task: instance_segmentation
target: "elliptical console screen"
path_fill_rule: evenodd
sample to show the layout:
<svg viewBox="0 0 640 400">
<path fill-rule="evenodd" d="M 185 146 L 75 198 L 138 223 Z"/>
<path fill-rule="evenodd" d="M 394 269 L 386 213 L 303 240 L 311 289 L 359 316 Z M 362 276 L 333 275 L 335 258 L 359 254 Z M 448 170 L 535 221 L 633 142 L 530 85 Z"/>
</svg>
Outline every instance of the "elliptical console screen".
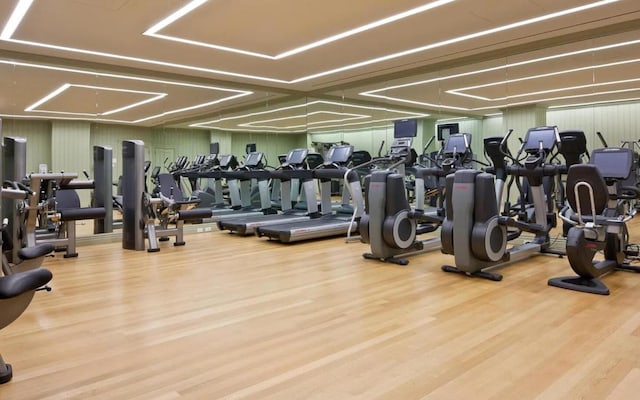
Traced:
<svg viewBox="0 0 640 400">
<path fill-rule="evenodd" d="M 633 154 L 632 150 L 625 148 L 605 148 L 592 151 L 590 159 L 590 163 L 596 165 L 602 177 L 604 178 L 624 180 L 627 179 L 631 172 L 633 160 Z"/>
<path fill-rule="evenodd" d="M 460 134 L 455 134 L 451 135 L 447 138 L 443 152 L 445 154 L 458 154 L 465 153 L 469 150 L 469 146 L 471 142 L 471 134 L 465 133 Z"/>
<path fill-rule="evenodd" d="M 331 162 L 340 164 L 347 163 L 353 152 L 353 146 L 349 145 L 343 145 L 341 146 L 335 146 L 331 147 L 327 155 L 327 159 Z"/>
<path fill-rule="evenodd" d="M 298 165 L 302 165 L 308 153 L 308 149 L 295 149 L 290 151 L 287 157 L 287 161 L 289 164 Z"/>
<path fill-rule="evenodd" d="M 539 150 L 542 143 L 542 149 L 549 153 L 553 149 L 556 144 L 557 139 L 555 127 L 545 127 L 543 128 L 537 128 L 529 129 L 525 138 L 524 151 L 529 152 L 534 152 Z"/>
</svg>

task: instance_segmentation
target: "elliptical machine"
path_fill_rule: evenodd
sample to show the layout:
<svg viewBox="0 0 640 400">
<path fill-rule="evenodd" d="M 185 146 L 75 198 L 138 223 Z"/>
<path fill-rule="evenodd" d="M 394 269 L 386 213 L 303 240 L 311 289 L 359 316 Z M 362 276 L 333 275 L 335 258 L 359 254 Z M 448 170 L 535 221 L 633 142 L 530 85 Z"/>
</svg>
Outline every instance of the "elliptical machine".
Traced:
<svg viewBox="0 0 640 400">
<path fill-rule="evenodd" d="M 547 157 L 556 147 L 559 142 L 557 126 L 529 129 L 518 155 L 523 151 L 528 155 L 522 164 L 518 156 L 514 157 L 505 152 L 505 156 L 511 159 L 512 164 L 505 167 L 508 174 L 516 179 L 526 178 L 530 186 L 534 207 L 535 223 L 521 221 L 509 215 L 499 215 L 494 175 L 476 170 L 459 170 L 447 177 L 447 190 L 445 219 L 441 229 L 442 252 L 455 256 L 455 266 L 445 265 L 441 270 L 498 281 L 502 280 L 502 275 L 485 270 L 500 267 L 542 253 L 562 254 L 550 250 L 549 232 L 551 228 L 550 218 L 552 211 L 548 209 L 543 183 L 543 177 L 552 177 L 556 174 L 557 166 L 546 164 Z M 507 227 L 514 228 L 534 234 L 534 240 L 507 249 L 508 236 Z M 512 130 L 503 138 L 499 148 L 505 149 Z"/>
<path fill-rule="evenodd" d="M 396 164 L 384 170 L 372 172 L 367 192 L 367 209 L 360 222 L 361 242 L 370 244 L 371 252 L 362 254 L 364 258 L 405 265 L 409 262 L 405 257 L 414 254 L 441 249 L 440 237 L 423 240 L 416 240 L 417 234 L 433 232 L 439 228 L 444 218 L 442 206 L 443 189 L 439 187 L 440 208 L 433 214 L 429 214 L 424 211 L 425 196 L 424 181 L 430 176 L 435 176 L 438 183 L 447 175 L 462 167 L 468 160 L 471 153 L 470 144 L 471 134 L 452 134 L 445 143 L 439 167 L 415 168 L 415 186 L 416 210 L 411 209 L 405 193 L 405 175 L 392 171 L 398 163 L 406 163 L 410 153 L 410 146 L 401 150 L 395 149 L 395 155 L 402 155 Z M 393 143 L 392 154 L 397 143 Z"/>
<path fill-rule="evenodd" d="M 610 147 L 592 151 L 589 164 L 578 164 L 569 168 L 567 179 L 567 200 L 569 205 L 562 209 L 559 215 L 561 219 L 572 226 L 567 233 L 566 253 L 571 267 L 577 275 L 549 279 L 548 284 L 552 286 L 594 294 L 609 295 L 609 288 L 598 278 L 617 269 L 640 272 L 640 267 L 632 266 L 627 262 L 628 234 L 626 223 L 635 213 L 631 205 L 632 200 L 640 198 L 640 189 L 634 186 L 619 186 L 619 182 L 625 181 L 633 171 L 633 152 L 630 148 Z M 599 252 L 604 252 L 604 260 L 593 260 Z"/>
</svg>

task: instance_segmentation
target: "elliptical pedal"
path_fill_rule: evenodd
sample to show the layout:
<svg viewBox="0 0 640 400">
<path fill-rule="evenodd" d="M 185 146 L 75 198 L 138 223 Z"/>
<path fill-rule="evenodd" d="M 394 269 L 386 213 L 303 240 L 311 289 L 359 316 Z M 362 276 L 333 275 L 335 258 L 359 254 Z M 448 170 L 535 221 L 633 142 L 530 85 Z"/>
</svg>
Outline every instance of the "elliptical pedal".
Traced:
<svg viewBox="0 0 640 400">
<path fill-rule="evenodd" d="M 462 274 L 468 276 L 473 277 L 477 277 L 490 280 L 498 282 L 502 280 L 503 276 L 501 274 L 483 271 L 478 271 L 469 273 L 461 270 L 453 266 L 445 265 L 441 267 L 442 271 L 446 272 Z"/>
</svg>

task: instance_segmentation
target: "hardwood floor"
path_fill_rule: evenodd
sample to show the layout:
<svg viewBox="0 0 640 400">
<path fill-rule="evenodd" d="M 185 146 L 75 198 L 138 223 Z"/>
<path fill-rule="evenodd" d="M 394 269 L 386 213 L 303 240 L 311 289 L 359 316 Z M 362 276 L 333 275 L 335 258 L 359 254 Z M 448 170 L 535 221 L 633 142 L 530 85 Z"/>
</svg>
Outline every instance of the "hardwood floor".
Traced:
<svg viewBox="0 0 640 400">
<path fill-rule="evenodd" d="M 547 278 L 571 273 L 567 260 L 542 255 L 505 268 L 502 283 L 440 272 L 440 265 L 452 262 L 452 257 L 436 252 L 415 256 L 406 268 L 362 259 L 361 254 L 369 249 L 362 243 L 345 244 L 342 238 L 289 245 L 215 232 L 186 235 L 187 246 L 175 247 L 165 241 L 159 253 L 124 251 L 119 243 L 80 245 L 78 259 L 63 259 L 61 254 L 44 262 L 54 274 L 52 293 L 39 292 L 24 316 L 0 332 L 0 353 L 15 368 L 13 381 L 0 387 L 0 399 L 212 399 L 219 398 L 286 399 L 637 399 L 640 381 L 640 276 L 620 271 L 603 278 L 611 290 L 611 296 L 588 295 L 547 286 Z M 632 222 L 632 241 L 640 241 L 640 217 Z"/>
</svg>

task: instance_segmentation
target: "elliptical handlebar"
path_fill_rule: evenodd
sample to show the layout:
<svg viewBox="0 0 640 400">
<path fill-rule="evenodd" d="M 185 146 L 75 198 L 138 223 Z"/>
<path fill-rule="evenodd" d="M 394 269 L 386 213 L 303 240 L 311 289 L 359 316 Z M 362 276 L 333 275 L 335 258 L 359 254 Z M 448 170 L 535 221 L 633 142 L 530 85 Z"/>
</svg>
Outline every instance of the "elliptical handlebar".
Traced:
<svg viewBox="0 0 640 400">
<path fill-rule="evenodd" d="M 516 157 L 515 159 L 508 148 L 508 140 L 514 130 L 510 128 L 507 133 L 503 138 L 501 142 L 499 147 L 499 151 L 506 157 L 510 159 L 511 161 L 515 163 L 519 163 Z M 521 150 L 524 144 L 524 142 L 521 146 Z"/>
<path fill-rule="evenodd" d="M 380 145 L 379 149 L 378 150 L 378 158 L 381 158 L 382 156 L 382 150 L 385 144 L 385 141 L 383 140 Z"/>
<path fill-rule="evenodd" d="M 597 131 L 596 134 L 601 142 L 604 148 L 605 146 L 605 148 L 609 147 L 604 137 L 600 131 Z"/>
</svg>

